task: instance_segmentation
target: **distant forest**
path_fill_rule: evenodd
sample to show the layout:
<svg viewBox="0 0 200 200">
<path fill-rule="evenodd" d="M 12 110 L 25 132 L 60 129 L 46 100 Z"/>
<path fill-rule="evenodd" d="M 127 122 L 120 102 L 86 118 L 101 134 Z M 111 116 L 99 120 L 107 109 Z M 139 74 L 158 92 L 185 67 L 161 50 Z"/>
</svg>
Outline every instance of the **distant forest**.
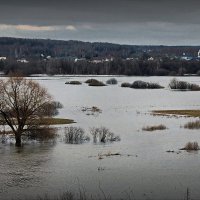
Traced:
<svg viewBox="0 0 200 200">
<path fill-rule="evenodd" d="M 52 75 L 57 74 L 78 74 L 109 75 L 125 75 L 148 76 L 152 76 L 157 75 L 161 76 L 174 75 L 182 75 L 191 74 L 200 75 L 200 58 L 198 58 L 198 53 L 200 46 L 149 46 L 127 45 L 123 45 L 107 43 L 95 43 L 76 41 L 62 41 L 54 40 L 32 39 L 6 38 L 0 38 L 0 69 L 3 73 L 8 74 L 11 72 L 20 72 L 25 75 L 38 74 L 48 74 Z"/>
</svg>

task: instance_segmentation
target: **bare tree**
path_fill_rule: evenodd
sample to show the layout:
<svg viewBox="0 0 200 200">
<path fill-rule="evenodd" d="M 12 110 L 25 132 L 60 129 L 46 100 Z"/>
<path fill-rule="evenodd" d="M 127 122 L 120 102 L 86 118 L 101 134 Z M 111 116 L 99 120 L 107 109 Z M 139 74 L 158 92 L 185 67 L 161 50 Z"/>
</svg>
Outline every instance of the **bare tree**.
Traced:
<svg viewBox="0 0 200 200">
<path fill-rule="evenodd" d="M 32 126 L 37 124 L 40 120 L 42 118 L 46 116 L 52 115 L 53 106 L 47 106 L 52 104 L 52 97 L 48 93 L 46 89 L 41 86 L 36 82 L 22 77 L 16 76 L 14 77 L 10 77 L 4 80 L 0 80 L 0 117 L 11 129 L 15 136 L 16 142 L 16 146 L 21 146 L 21 136 L 26 130 L 30 130 Z"/>
</svg>

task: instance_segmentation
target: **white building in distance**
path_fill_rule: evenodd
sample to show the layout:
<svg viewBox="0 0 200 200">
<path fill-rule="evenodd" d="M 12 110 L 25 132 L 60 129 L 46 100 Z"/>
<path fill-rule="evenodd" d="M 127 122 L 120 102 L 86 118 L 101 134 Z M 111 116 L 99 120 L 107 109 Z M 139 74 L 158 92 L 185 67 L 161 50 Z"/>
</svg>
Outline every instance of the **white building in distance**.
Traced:
<svg viewBox="0 0 200 200">
<path fill-rule="evenodd" d="M 1 62 L 2 61 L 7 59 L 7 57 L 0 57 Z"/>
<path fill-rule="evenodd" d="M 200 58 L 200 49 L 198 52 L 198 58 Z"/>
</svg>

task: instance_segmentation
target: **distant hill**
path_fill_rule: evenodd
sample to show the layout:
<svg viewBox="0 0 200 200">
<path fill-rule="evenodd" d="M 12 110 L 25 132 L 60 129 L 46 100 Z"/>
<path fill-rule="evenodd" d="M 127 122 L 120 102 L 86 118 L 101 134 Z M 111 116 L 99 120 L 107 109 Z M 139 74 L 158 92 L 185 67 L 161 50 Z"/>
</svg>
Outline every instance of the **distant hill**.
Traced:
<svg viewBox="0 0 200 200">
<path fill-rule="evenodd" d="M 57 58 L 68 58 L 72 57 L 89 59 L 111 57 L 117 57 L 122 58 L 135 57 L 145 52 L 152 56 L 161 56 L 165 55 L 172 56 L 180 56 L 184 53 L 189 56 L 197 56 L 197 53 L 200 48 L 200 46 L 149 46 L 127 45 L 123 45 L 108 43 L 104 43 L 96 42 L 94 43 L 78 41 L 69 41 L 37 39 L 28 39 L 16 38 L 0 37 L 0 57 L 20 58 L 37 59 L 41 57 L 41 54 Z"/>
<path fill-rule="evenodd" d="M 200 75 L 200 57 L 197 57 L 200 46 L 166 46 L 122 45 L 118 44 L 94 42 L 70 41 L 34 39 L 10 38 L 2 37 L 0 40 L 0 73 L 8 74 L 12 72 L 19 72 L 24 75 L 41 74 L 76 74 L 111 75 L 123 75 L 146 76 L 171 76 L 196 75 Z"/>
</svg>

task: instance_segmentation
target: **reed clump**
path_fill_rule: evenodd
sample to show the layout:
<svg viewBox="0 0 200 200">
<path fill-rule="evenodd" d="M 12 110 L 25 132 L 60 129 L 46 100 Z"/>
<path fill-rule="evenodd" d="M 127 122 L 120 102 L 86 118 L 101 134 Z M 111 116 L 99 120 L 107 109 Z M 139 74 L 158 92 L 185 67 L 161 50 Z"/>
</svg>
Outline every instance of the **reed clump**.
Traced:
<svg viewBox="0 0 200 200">
<path fill-rule="evenodd" d="M 143 131 L 152 131 L 161 130 L 165 130 L 166 128 L 166 126 L 161 124 L 160 125 L 154 126 L 147 126 L 142 128 Z"/>
<path fill-rule="evenodd" d="M 188 142 L 185 146 L 185 147 L 179 150 L 193 151 L 198 151 L 199 149 L 199 147 L 198 142 Z"/>
</svg>

